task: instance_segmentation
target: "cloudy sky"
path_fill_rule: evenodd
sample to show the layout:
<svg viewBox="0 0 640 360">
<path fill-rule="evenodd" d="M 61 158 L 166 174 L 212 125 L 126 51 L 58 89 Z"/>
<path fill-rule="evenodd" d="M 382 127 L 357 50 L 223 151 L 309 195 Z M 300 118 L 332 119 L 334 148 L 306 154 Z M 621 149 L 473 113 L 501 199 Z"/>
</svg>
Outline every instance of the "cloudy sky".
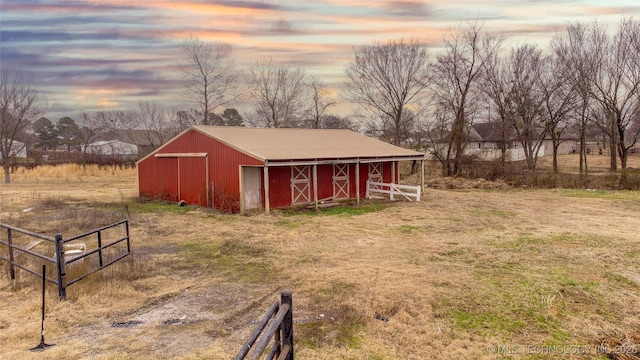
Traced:
<svg viewBox="0 0 640 360">
<path fill-rule="evenodd" d="M 485 30 L 505 32 L 511 43 L 534 42 L 545 46 L 555 33 L 562 30 L 568 21 L 599 21 L 613 30 L 623 16 L 640 16 L 640 0 L 463 0 L 370 0 L 189 0 L 175 1 L 153 0 L 0 0 L 0 69 L 22 73 L 48 100 L 48 118 L 54 121 L 66 115 L 79 121 L 81 112 L 114 109 L 134 109 L 139 101 L 155 101 L 170 107 L 184 107 L 176 64 L 181 56 L 180 44 L 187 35 L 192 34 L 207 42 L 223 45 L 241 68 L 247 68 L 262 58 L 271 58 L 276 62 L 303 68 L 339 91 L 345 66 L 353 58 L 353 47 L 395 39 L 418 38 L 430 44 L 436 54 L 444 34 L 453 27 L 475 19 L 483 19 Z M 335 111 L 344 112 L 348 107 L 343 105 Z"/>
</svg>

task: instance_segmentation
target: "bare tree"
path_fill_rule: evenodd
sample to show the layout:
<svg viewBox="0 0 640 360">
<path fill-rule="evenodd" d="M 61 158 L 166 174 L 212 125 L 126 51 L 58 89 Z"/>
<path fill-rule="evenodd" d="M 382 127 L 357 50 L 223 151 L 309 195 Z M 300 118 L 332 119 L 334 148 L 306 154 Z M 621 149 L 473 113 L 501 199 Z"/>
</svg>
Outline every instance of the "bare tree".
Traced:
<svg viewBox="0 0 640 360">
<path fill-rule="evenodd" d="M 510 111 L 509 106 L 510 76 L 507 62 L 500 57 L 497 52 L 487 59 L 485 75 L 482 78 L 482 90 L 491 103 L 487 114 L 488 120 L 496 125 L 500 134 L 500 144 L 501 155 L 500 159 L 502 168 L 504 169 L 506 158 L 506 152 L 511 140 L 511 123 L 509 115 Z M 491 109 L 494 109 L 493 113 L 495 117 L 491 116 Z"/>
<path fill-rule="evenodd" d="M 80 127 L 79 136 L 79 142 L 83 153 L 85 157 L 87 153 L 89 146 L 97 141 L 104 134 L 106 130 L 96 116 L 92 116 L 87 113 L 82 113 L 83 122 Z"/>
<path fill-rule="evenodd" d="M 602 127 L 610 138 L 611 156 L 610 170 L 613 172 L 617 171 L 616 153 L 620 158 L 622 169 L 627 167 L 628 150 L 635 145 L 640 134 L 627 131 L 637 115 L 640 104 L 640 69 L 637 59 L 640 55 L 634 43 L 640 35 L 640 23 L 630 18 L 621 20 L 617 33 L 612 39 L 608 38 L 604 29 L 593 26 L 592 41 L 594 47 L 598 46 L 599 51 L 591 54 L 591 58 L 595 63 L 596 74 L 592 79 L 592 89 L 594 98 L 598 101 L 606 118 Z M 631 134 L 631 138 L 626 137 Z"/>
<path fill-rule="evenodd" d="M 539 86 L 539 77 L 544 68 L 544 58 L 541 51 L 535 45 L 525 44 L 512 50 L 509 60 L 509 72 L 511 76 L 511 89 L 508 96 L 510 116 L 513 128 L 517 136 L 518 141 L 522 145 L 528 169 L 532 171 L 536 169 L 538 154 L 548 130 L 544 125 L 544 97 Z"/>
<path fill-rule="evenodd" d="M 18 143 L 17 138 L 24 134 L 26 130 L 30 128 L 32 122 L 39 118 L 44 112 L 44 102 L 39 95 L 36 88 L 30 86 L 23 83 L 21 77 L 17 75 L 10 76 L 8 72 L 4 71 L 0 74 L 0 159 L 4 172 L 4 182 L 7 184 L 11 182 L 10 168 L 14 161 L 16 156 L 22 149 L 18 148 Z"/>
<path fill-rule="evenodd" d="M 238 98 L 240 94 L 237 90 L 239 74 L 235 69 L 234 61 L 226 57 L 225 49 L 221 46 L 215 47 L 206 43 L 194 36 L 189 36 L 183 41 L 184 60 L 178 64 L 184 78 L 183 84 L 186 91 L 186 99 L 195 104 L 202 115 L 201 125 L 209 125 L 209 114 L 219 107 L 225 105 Z"/>
<path fill-rule="evenodd" d="M 487 34 L 482 35 L 482 25 L 476 21 L 465 28 L 459 27 L 451 31 L 449 38 L 444 41 L 444 53 L 437 56 L 434 78 L 437 99 L 440 107 L 447 111 L 452 119 L 451 129 L 443 165 L 443 171 L 445 175 L 459 174 L 461 170 L 461 161 L 466 143 L 466 132 L 469 128 L 476 108 L 475 102 L 480 92 L 478 88 L 482 74 L 488 61 L 498 52 L 503 40 L 502 36 L 494 36 Z M 453 166 L 450 159 L 455 155 Z"/>
<path fill-rule="evenodd" d="M 98 111 L 93 119 L 97 124 L 97 128 L 106 133 L 115 133 L 120 130 L 133 128 L 135 124 L 134 117 L 133 113 L 129 111 L 119 110 L 105 110 L 101 111 Z"/>
<path fill-rule="evenodd" d="M 431 120 L 426 125 L 426 133 L 425 135 L 427 143 L 423 145 L 423 148 L 430 157 L 439 161 L 444 167 L 446 162 L 447 149 L 443 147 L 441 140 L 445 138 L 450 132 L 450 123 L 447 119 L 447 112 L 442 106 L 436 106 L 431 114 Z"/>
<path fill-rule="evenodd" d="M 593 55 L 589 43 L 590 33 L 589 26 L 583 23 L 577 22 L 573 24 L 568 24 L 565 33 L 556 35 L 552 41 L 551 46 L 561 65 L 561 74 L 571 87 L 576 103 L 572 110 L 568 115 L 575 120 L 579 138 L 579 159 L 580 175 L 588 175 L 587 150 L 586 144 L 589 125 L 591 118 L 592 86 L 592 79 L 595 75 L 594 63 L 589 59 Z"/>
<path fill-rule="evenodd" d="M 326 111 L 331 107 L 336 106 L 336 101 L 330 97 L 331 92 L 329 88 L 317 78 L 310 76 L 308 83 L 308 87 L 311 96 L 310 103 L 310 107 L 308 111 L 309 123 L 308 127 L 318 129 L 323 127 L 322 121 L 325 119 Z"/>
<path fill-rule="evenodd" d="M 378 132 L 383 133 L 387 131 L 391 133 L 391 143 L 399 145 L 403 139 L 401 134 L 406 122 L 415 120 L 415 116 L 407 116 L 406 112 L 409 108 L 417 115 L 426 109 L 426 98 L 425 93 L 431 82 L 431 65 L 425 45 L 415 40 L 408 41 L 400 40 L 383 44 L 376 42 L 372 45 L 354 49 L 355 57 L 345 70 L 348 80 L 345 85 L 347 94 L 351 100 L 359 104 L 362 109 L 368 114 L 374 125 L 378 123 Z"/>
<path fill-rule="evenodd" d="M 558 174 L 558 149 L 563 139 L 563 135 L 568 127 L 568 113 L 574 109 L 575 102 L 574 93 L 571 88 L 570 83 L 563 77 L 562 65 L 556 56 L 548 56 L 543 59 L 542 66 L 538 75 L 538 87 L 541 94 L 543 103 L 542 108 L 542 114 L 545 128 L 552 141 L 553 171 Z"/>
<path fill-rule="evenodd" d="M 324 115 L 321 121 L 321 128 L 328 129 L 349 129 L 353 131 L 357 131 L 357 126 L 348 117 L 344 117 L 336 115 Z"/>
<path fill-rule="evenodd" d="M 202 114 L 199 110 L 192 108 L 185 109 L 176 111 L 176 115 L 178 123 L 178 131 L 182 131 L 191 126 L 198 125 L 201 123 L 202 118 Z"/>
<path fill-rule="evenodd" d="M 264 60 L 258 62 L 253 66 L 247 79 L 253 96 L 257 101 L 255 108 L 255 119 L 248 119 L 249 123 L 266 127 L 278 128 L 283 127 L 297 127 L 307 107 L 306 102 L 306 75 L 303 69 L 276 65 L 270 60 Z"/>
<path fill-rule="evenodd" d="M 150 145 L 152 149 L 156 149 L 165 143 L 178 133 L 178 122 L 175 113 L 166 109 L 162 108 L 155 102 L 139 102 L 137 111 L 133 114 L 136 125 L 142 132 L 145 139 Z"/>
</svg>

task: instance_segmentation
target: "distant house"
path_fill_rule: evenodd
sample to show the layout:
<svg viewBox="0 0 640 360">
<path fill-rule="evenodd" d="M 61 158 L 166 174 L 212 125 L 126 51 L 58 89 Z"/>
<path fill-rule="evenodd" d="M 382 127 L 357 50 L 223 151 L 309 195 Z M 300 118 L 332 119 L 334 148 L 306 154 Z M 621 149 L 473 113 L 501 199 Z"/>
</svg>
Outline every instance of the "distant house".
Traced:
<svg viewBox="0 0 640 360">
<path fill-rule="evenodd" d="M 518 146 L 513 142 L 512 130 L 509 128 L 504 129 L 498 122 L 487 122 L 485 123 L 476 123 L 472 125 L 469 136 L 469 142 L 468 149 L 475 149 L 498 150 L 505 148 L 508 149 Z"/>
<path fill-rule="evenodd" d="M 482 123 L 474 123 L 469 130 L 464 136 L 467 143 L 465 154 L 476 156 L 484 160 L 492 160 L 502 157 L 502 149 L 506 150 L 505 155 L 508 161 L 519 161 L 525 159 L 524 151 L 518 137 L 510 127 L 504 129 L 499 122 L 484 122 Z M 573 153 L 577 147 L 577 137 L 570 135 L 562 135 L 558 149 L 558 155 Z M 538 156 L 549 156 L 553 155 L 553 140 L 547 135 L 542 142 L 538 151 Z M 450 134 L 438 141 L 440 152 L 445 152 Z"/>
<path fill-rule="evenodd" d="M 15 140 L 14 140 L 12 144 L 10 153 L 10 157 L 23 158 L 27 158 L 27 147 L 25 143 Z M 2 154 L 0 154 L 0 159 L 2 158 Z"/>
<path fill-rule="evenodd" d="M 495 122 L 486 122 L 484 123 L 476 123 L 472 125 L 472 130 L 477 140 L 469 142 L 469 149 L 501 150 L 504 146 L 505 149 L 517 149 L 521 146 L 520 141 L 511 128 L 503 130 L 499 123 Z M 558 149 L 558 155 L 568 154 L 575 151 L 577 142 L 577 138 L 574 136 L 565 132 L 560 139 L 560 143 Z M 550 136 L 546 135 L 542 142 L 539 152 L 539 156 L 549 156 L 553 155 L 553 142 Z M 536 137 L 541 132 L 537 132 Z"/>
<path fill-rule="evenodd" d="M 103 155 L 126 158 L 134 159 L 143 157 L 162 145 L 160 137 L 156 132 L 149 130 L 136 130 L 130 129 L 128 130 L 120 130 L 112 131 L 100 137 L 95 141 L 87 146 L 87 153 L 98 155 Z"/>
</svg>

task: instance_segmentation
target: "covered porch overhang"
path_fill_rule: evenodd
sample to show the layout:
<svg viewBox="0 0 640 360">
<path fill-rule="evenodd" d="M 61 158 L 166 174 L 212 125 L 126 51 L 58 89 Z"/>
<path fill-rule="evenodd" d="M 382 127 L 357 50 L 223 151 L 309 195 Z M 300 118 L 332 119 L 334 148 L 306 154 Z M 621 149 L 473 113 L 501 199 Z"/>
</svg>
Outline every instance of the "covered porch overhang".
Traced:
<svg viewBox="0 0 640 360">
<path fill-rule="evenodd" d="M 318 192 L 317 183 L 318 173 L 317 169 L 318 165 L 349 164 L 355 164 L 357 169 L 360 164 L 388 162 L 392 163 L 391 167 L 392 171 L 391 178 L 394 183 L 396 176 L 395 171 L 396 163 L 400 161 L 420 161 L 421 165 L 420 179 L 421 191 L 424 192 L 424 167 L 425 155 L 419 155 L 417 156 L 380 157 L 352 158 L 321 159 L 275 160 L 264 160 L 264 192 L 265 196 L 264 203 L 266 213 L 270 214 L 269 193 L 269 168 L 276 167 L 299 166 L 312 166 L 313 192 L 313 201 L 315 210 L 318 210 Z M 360 205 L 360 188 L 359 171 L 355 171 L 355 175 L 356 179 L 355 183 L 356 187 L 356 204 Z"/>
</svg>

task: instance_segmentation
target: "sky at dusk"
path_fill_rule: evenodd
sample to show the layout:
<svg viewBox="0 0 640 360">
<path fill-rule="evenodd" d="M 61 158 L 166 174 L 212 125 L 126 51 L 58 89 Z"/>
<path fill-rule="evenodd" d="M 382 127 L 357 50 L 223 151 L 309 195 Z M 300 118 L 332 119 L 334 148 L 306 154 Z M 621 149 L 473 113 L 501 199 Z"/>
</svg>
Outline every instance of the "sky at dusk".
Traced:
<svg viewBox="0 0 640 360">
<path fill-rule="evenodd" d="M 640 0 L 491 0 L 481 1 L 427 0 L 423 1 L 305 0 L 189 0 L 179 1 L 143 0 L 0 0 L 0 69 L 23 74 L 47 100 L 47 117 L 54 121 L 66 115 L 80 121 L 80 113 L 117 109 L 134 109 L 139 101 L 155 101 L 165 106 L 183 108 L 188 106 L 183 100 L 177 63 L 181 55 L 181 43 L 190 33 L 211 44 L 222 45 L 240 69 L 246 69 L 264 58 L 272 58 L 274 62 L 303 68 L 339 92 L 344 79 L 344 68 L 353 57 L 353 47 L 396 39 L 419 39 L 430 45 L 432 57 L 438 52 L 444 34 L 453 27 L 478 19 L 484 21 L 484 30 L 506 33 L 510 44 L 533 42 L 545 47 L 555 33 L 564 29 L 567 22 L 596 20 L 614 30 L 622 17 L 640 16 Z M 344 103 L 332 112 L 346 112 L 348 107 Z"/>
</svg>

